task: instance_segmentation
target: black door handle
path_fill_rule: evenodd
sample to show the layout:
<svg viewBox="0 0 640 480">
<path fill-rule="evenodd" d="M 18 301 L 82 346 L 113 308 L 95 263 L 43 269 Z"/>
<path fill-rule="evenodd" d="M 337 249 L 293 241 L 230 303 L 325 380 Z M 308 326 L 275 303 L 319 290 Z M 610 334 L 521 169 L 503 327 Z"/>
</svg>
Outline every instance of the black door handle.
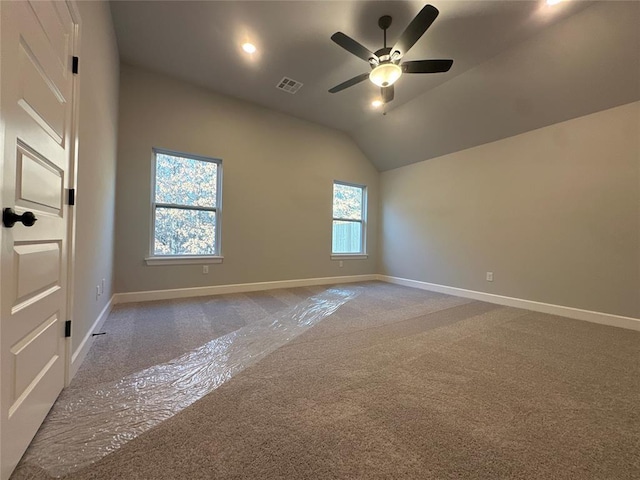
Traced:
<svg viewBox="0 0 640 480">
<path fill-rule="evenodd" d="M 10 228 L 14 226 L 16 222 L 22 222 L 23 226 L 29 227 L 33 226 L 37 219 L 33 213 L 29 211 L 26 212 L 21 215 L 16 214 L 12 208 L 5 208 L 3 211 L 3 223 L 5 227 Z"/>
</svg>

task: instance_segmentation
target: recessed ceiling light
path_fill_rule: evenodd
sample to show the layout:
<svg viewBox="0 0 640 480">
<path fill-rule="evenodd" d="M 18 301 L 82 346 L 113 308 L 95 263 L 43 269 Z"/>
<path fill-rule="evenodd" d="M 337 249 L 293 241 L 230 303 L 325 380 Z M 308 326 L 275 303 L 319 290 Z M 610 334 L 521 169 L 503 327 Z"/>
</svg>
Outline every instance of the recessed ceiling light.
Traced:
<svg viewBox="0 0 640 480">
<path fill-rule="evenodd" d="M 563 0 L 546 0 L 547 5 L 552 6 L 557 4 L 561 2 Z"/>
<path fill-rule="evenodd" d="M 242 45 L 242 49 L 246 52 L 250 54 L 252 54 L 256 52 L 257 48 L 252 44 L 247 42 Z"/>
<path fill-rule="evenodd" d="M 373 100 L 371 104 L 373 108 L 378 108 L 383 105 L 383 102 L 380 100 Z"/>
</svg>

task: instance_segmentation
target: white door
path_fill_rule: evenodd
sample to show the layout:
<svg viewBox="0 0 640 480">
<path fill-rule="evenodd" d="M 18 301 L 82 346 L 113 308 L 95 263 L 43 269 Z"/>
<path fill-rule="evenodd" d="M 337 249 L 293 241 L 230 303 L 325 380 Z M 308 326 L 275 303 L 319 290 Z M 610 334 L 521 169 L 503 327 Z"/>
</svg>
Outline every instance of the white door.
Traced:
<svg viewBox="0 0 640 480">
<path fill-rule="evenodd" d="M 74 140 L 72 134 L 72 98 L 74 78 L 71 70 L 78 26 L 71 9 L 64 1 L 0 1 L 1 33 L 0 97 L 1 109 L 0 138 L 2 145 L 0 192 L 2 209 L 11 208 L 18 214 L 32 212 L 38 220 L 29 227 L 18 221 L 11 229 L 2 224 L 0 240 L 0 345 L 1 349 L 0 366 L 0 479 L 8 478 L 64 385 L 66 364 L 64 331 L 66 317 L 68 208 L 65 195 Z"/>
</svg>

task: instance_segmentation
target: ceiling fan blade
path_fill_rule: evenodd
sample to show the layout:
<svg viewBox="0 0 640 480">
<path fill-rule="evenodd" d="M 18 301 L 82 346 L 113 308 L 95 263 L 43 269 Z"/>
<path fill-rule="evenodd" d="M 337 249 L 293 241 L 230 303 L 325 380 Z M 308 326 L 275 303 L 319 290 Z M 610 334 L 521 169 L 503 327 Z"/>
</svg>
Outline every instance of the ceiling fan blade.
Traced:
<svg viewBox="0 0 640 480">
<path fill-rule="evenodd" d="M 341 32 L 336 32 L 330 37 L 334 42 L 349 52 L 364 60 L 368 62 L 370 58 L 378 59 L 378 57 L 361 44 L 345 34 Z"/>
<path fill-rule="evenodd" d="M 382 99 L 385 104 L 391 102 L 394 98 L 394 85 L 390 85 L 390 86 L 381 88 L 381 93 Z"/>
<path fill-rule="evenodd" d="M 453 60 L 447 59 L 448 60 L 440 59 L 434 59 L 432 60 L 425 60 L 411 61 L 401 64 L 401 67 L 404 73 L 440 73 L 449 71 L 453 63 Z"/>
<path fill-rule="evenodd" d="M 357 84 L 369 78 L 369 73 L 363 73 L 344 82 L 334 87 L 329 90 L 330 93 L 336 93 L 347 88 Z"/>
<path fill-rule="evenodd" d="M 396 51 L 400 51 L 402 55 L 406 55 L 409 49 L 415 44 L 431 25 L 438 15 L 439 11 L 431 5 L 426 5 L 416 16 L 410 23 L 400 37 L 394 46 L 392 52 Z"/>
</svg>

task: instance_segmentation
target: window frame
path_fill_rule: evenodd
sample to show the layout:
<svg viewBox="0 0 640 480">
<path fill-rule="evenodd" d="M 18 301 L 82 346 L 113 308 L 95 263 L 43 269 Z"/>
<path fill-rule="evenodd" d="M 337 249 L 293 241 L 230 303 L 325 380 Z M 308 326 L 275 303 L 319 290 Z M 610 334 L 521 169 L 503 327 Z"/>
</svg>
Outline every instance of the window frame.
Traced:
<svg viewBox="0 0 640 480">
<path fill-rule="evenodd" d="M 222 159 L 171 150 L 163 148 L 152 147 L 151 164 L 151 215 L 148 256 L 144 259 L 148 265 L 193 264 L 199 264 L 222 263 L 223 258 L 222 253 L 221 231 L 222 217 Z M 204 207 L 160 202 L 156 202 L 157 170 L 157 154 L 162 154 L 187 159 L 217 164 L 216 181 L 216 205 Z M 203 255 L 163 255 L 155 253 L 155 236 L 156 214 L 157 208 L 172 208 L 185 210 L 214 212 L 216 217 L 214 234 L 216 249 L 213 254 Z"/>
<path fill-rule="evenodd" d="M 332 209 L 331 238 L 331 260 L 357 259 L 364 259 L 368 258 L 367 249 L 367 208 L 368 190 L 366 185 L 338 180 L 334 180 L 332 184 L 332 192 L 331 201 Z M 362 202 L 361 219 L 357 220 L 337 217 L 333 217 L 334 205 L 334 195 L 335 185 L 340 185 L 359 188 L 362 192 Z M 361 243 L 359 252 L 347 253 L 337 253 L 333 251 L 333 226 L 335 221 L 351 222 L 356 223 L 360 223 L 361 229 Z"/>
</svg>

